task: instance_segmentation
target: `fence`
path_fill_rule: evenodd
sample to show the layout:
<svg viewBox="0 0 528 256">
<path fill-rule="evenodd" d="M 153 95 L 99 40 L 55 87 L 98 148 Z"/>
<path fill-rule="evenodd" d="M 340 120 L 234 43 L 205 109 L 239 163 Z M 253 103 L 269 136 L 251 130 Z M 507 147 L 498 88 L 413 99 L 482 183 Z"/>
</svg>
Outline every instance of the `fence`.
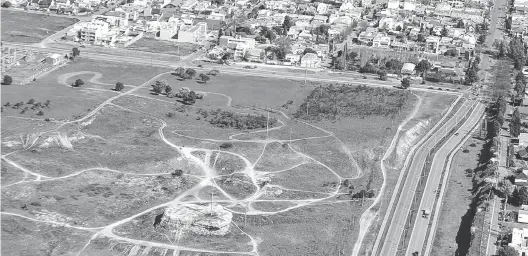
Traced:
<svg viewBox="0 0 528 256">
<path fill-rule="evenodd" d="M 65 58 L 61 58 L 63 59 L 60 59 L 58 64 L 54 65 L 42 65 L 40 69 L 35 73 L 23 79 L 20 85 L 24 85 L 29 83 L 43 75 L 44 75 L 57 69 L 67 63 L 68 63 L 69 60 Z"/>
</svg>

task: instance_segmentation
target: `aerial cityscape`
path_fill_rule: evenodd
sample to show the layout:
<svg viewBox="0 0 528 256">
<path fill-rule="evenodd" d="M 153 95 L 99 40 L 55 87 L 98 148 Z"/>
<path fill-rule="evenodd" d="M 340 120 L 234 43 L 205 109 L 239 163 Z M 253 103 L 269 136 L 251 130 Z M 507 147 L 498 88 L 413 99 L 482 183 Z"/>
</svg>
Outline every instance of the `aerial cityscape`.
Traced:
<svg viewBox="0 0 528 256">
<path fill-rule="evenodd" d="M 528 256 L 528 0 L 72 0 L 1 0 L 1 185 L 0 255 L 40 256 L 45 255 L 203 256 L 208 255 L 291 256 Z"/>
</svg>

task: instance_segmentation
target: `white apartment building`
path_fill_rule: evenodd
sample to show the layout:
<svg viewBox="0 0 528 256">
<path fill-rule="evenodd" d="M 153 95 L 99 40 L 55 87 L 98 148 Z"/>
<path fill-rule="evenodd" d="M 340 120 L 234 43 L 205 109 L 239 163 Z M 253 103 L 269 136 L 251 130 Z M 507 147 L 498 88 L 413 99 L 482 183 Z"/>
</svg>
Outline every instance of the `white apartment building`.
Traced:
<svg viewBox="0 0 528 256">
<path fill-rule="evenodd" d="M 310 68 L 319 68 L 319 67 L 321 63 L 321 59 L 314 53 L 306 53 L 303 57 L 302 55 L 301 63 L 301 67 Z"/>
<path fill-rule="evenodd" d="M 80 41 L 93 43 L 101 40 L 103 36 L 109 32 L 109 25 L 108 23 L 101 20 L 94 20 L 94 21 L 87 23 L 85 27 L 81 29 L 80 30 Z"/>
<path fill-rule="evenodd" d="M 511 243 L 508 244 L 509 246 L 514 248 L 518 251 L 519 255 L 520 256 L 527 255 L 528 253 L 528 228 L 518 229 L 520 228 L 513 228 L 512 233 Z"/>
<path fill-rule="evenodd" d="M 219 45 L 222 46 L 227 46 L 230 44 L 237 44 L 241 43 L 246 45 L 248 50 L 249 49 L 255 48 L 256 43 L 254 38 L 250 38 L 236 37 L 237 38 L 230 36 L 222 36 L 221 38 L 220 36 Z"/>
<path fill-rule="evenodd" d="M 180 28 L 178 32 L 178 42 L 182 42 L 193 43 L 201 44 L 205 41 L 207 34 L 207 23 L 203 22 L 201 22 L 193 26 L 189 25 L 184 25 L 180 26 Z"/>
</svg>

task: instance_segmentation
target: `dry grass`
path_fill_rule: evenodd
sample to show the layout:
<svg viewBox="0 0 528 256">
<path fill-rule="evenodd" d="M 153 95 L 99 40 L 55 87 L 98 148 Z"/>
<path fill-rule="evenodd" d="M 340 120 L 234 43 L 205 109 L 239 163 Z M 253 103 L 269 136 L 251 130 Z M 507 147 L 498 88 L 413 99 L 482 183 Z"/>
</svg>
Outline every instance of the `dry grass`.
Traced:
<svg viewBox="0 0 528 256">
<path fill-rule="evenodd" d="M 157 53 L 161 53 L 179 56 L 185 56 L 190 54 L 198 49 L 200 45 L 188 43 L 182 43 L 160 40 L 149 38 L 144 37 L 127 47 L 127 49 Z"/>
<path fill-rule="evenodd" d="M 2 240 L 1 255 L 45 255 L 51 252 L 56 255 L 68 255 L 74 252 L 80 251 L 84 245 L 90 238 L 93 234 L 91 232 L 39 223 L 17 217 L 2 215 L 1 219 L 2 233 Z"/>
<path fill-rule="evenodd" d="M 73 24 L 79 20 L 65 17 L 50 16 L 43 14 L 30 13 L 19 11 L 6 10 L 3 7 L 1 11 L 2 19 L 1 28 L 2 34 L 1 32 L 2 41 L 12 42 L 33 43 L 37 43 L 56 32 L 57 32 Z"/>
<path fill-rule="evenodd" d="M 250 234 L 258 234 L 262 241 L 259 245 L 259 254 L 265 255 L 350 255 L 352 246 L 357 237 L 357 232 L 359 228 L 357 216 L 365 209 L 356 204 L 344 202 L 324 205 L 310 206 L 306 206 L 282 213 L 268 216 L 247 216 L 247 226 L 243 229 Z M 243 225 L 244 221 L 244 215 L 236 215 L 235 219 L 239 225 Z"/>
<path fill-rule="evenodd" d="M 273 174 L 270 174 L 271 180 L 269 184 L 276 185 L 290 189 L 301 190 L 315 192 L 331 192 L 337 187 L 333 185 L 339 185 L 339 179 L 330 171 L 322 166 L 314 164 L 305 164 L 286 171 Z"/>
<path fill-rule="evenodd" d="M 145 176 L 129 175 L 106 171 L 88 171 L 72 177 L 39 183 L 26 183 L 10 187 L 8 191 L 2 191 L 2 207 L 5 211 L 18 213 L 35 217 L 35 213 L 44 210 L 57 213 L 65 217 L 60 222 L 66 222 L 72 225 L 94 227 L 106 225 L 147 209 L 151 207 L 171 200 L 182 192 L 196 184 L 196 179 L 189 177 L 183 177 L 173 178 L 169 175 L 157 175 Z M 19 207 L 27 203 L 27 212 Z"/>
</svg>

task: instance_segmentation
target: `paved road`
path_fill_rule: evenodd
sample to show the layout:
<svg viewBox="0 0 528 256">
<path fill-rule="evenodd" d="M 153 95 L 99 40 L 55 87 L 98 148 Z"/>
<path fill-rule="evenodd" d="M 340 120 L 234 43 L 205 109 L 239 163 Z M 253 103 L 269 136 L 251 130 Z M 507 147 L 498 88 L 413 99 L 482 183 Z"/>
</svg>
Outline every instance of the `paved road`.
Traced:
<svg viewBox="0 0 528 256">
<path fill-rule="evenodd" d="M 389 255 L 396 255 L 399 244 L 403 234 L 405 225 L 410 211 L 414 195 L 418 185 L 422 170 L 423 170 L 428 153 L 446 133 L 449 128 L 453 127 L 457 119 L 459 120 L 466 115 L 474 101 L 466 100 L 453 117 L 435 131 L 432 136 L 427 139 L 416 151 L 408 170 L 408 174 L 401 188 L 401 193 L 399 197 L 391 199 L 391 204 L 395 208 L 389 208 L 377 238 L 371 255 L 378 255 L 382 256 Z M 382 236 L 386 230 L 386 236 Z M 389 214 L 394 211 L 392 215 Z"/>
<path fill-rule="evenodd" d="M 436 201 L 437 193 L 442 194 L 443 190 L 439 191 L 439 185 L 442 184 L 447 183 L 447 179 L 442 179 L 442 174 L 444 169 L 447 168 L 446 173 L 450 170 L 449 166 L 446 166 L 446 162 L 452 151 L 458 147 L 461 143 L 465 141 L 468 135 L 470 136 L 473 129 L 480 121 L 483 113 L 484 113 L 484 105 L 477 102 L 477 105 L 466 122 L 456 131 L 455 135 L 451 136 L 438 150 L 435 154 L 432 163 L 431 168 L 418 210 L 428 209 L 435 215 L 430 218 L 425 218 L 421 217 L 421 212 L 418 214 L 413 226 L 410 230 L 411 232 L 406 254 L 404 255 L 410 255 L 414 252 L 419 251 L 421 256 L 422 249 L 426 246 L 430 249 L 432 245 L 432 239 L 428 239 L 427 243 L 426 240 L 430 225 L 435 226 L 434 220 L 438 221 L 437 214 L 435 207 L 440 200 Z M 426 251 L 425 255 L 427 255 L 431 251 Z M 428 237 L 432 238 L 433 236 Z"/>
<path fill-rule="evenodd" d="M 208 65 L 203 68 L 198 68 L 191 64 L 194 59 L 201 53 L 197 52 L 179 60 L 174 56 L 169 57 L 162 55 L 151 53 L 146 53 L 136 54 L 137 51 L 133 51 L 120 49 L 94 48 L 80 48 L 82 57 L 96 60 L 109 61 L 134 64 L 173 68 L 182 67 L 193 67 L 200 72 L 206 72 L 213 68 L 220 70 L 222 73 L 243 76 L 254 76 L 272 78 L 299 80 L 303 81 L 305 78 L 304 74 L 294 73 L 287 70 L 281 71 L 278 70 L 274 71 L 238 68 L 233 66 L 213 65 Z M 306 80 L 333 83 L 342 83 L 392 88 L 400 85 L 400 81 L 383 81 L 376 79 L 369 78 L 365 79 L 360 79 L 353 77 L 337 75 L 330 75 L 326 73 L 306 74 Z M 53 44 L 53 47 L 49 46 L 42 48 L 41 46 L 16 43 L 11 43 L 5 42 L 4 45 L 8 46 L 12 46 L 39 51 L 44 51 L 62 53 L 71 51 L 71 46 L 60 44 Z M 443 94 L 460 95 L 460 92 L 447 91 L 446 88 L 439 90 L 428 89 L 428 84 L 427 86 L 416 84 L 409 89 L 416 91 L 424 91 Z"/>
</svg>

